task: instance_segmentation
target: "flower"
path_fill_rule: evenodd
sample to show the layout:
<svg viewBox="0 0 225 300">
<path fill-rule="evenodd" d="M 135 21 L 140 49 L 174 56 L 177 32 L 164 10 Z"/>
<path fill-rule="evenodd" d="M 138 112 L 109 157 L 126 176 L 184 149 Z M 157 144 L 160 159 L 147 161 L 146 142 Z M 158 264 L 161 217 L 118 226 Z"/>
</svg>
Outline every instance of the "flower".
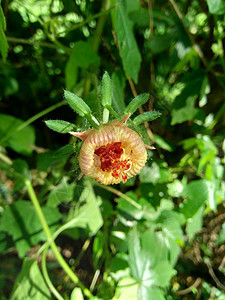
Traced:
<svg viewBox="0 0 225 300">
<path fill-rule="evenodd" d="M 79 161 L 80 168 L 83 174 L 95 179 L 104 185 L 117 184 L 122 181 L 125 182 L 130 178 L 139 173 L 146 163 L 147 157 L 147 153 L 146 148 L 154 148 L 145 145 L 138 133 L 124 125 L 129 116 L 124 119 L 124 122 L 114 121 L 101 125 L 99 130 L 93 129 L 83 132 L 71 132 L 69 133 L 82 139 L 83 143 L 80 150 Z"/>
</svg>

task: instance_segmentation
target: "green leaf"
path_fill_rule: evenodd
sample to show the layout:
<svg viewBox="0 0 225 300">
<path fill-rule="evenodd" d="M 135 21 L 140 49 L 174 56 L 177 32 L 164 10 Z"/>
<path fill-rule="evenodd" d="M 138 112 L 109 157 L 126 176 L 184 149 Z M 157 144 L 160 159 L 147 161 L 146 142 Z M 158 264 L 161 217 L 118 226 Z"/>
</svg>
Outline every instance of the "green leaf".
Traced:
<svg viewBox="0 0 225 300">
<path fill-rule="evenodd" d="M 11 235 L 16 245 L 20 257 L 23 257 L 27 250 L 29 250 L 31 246 L 36 244 L 41 241 L 45 241 L 46 237 L 42 229 L 40 221 L 32 204 L 27 201 L 19 200 L 8 206 L 3 213 L 1 221 L 0 230 L 4 231 Z M 58 222 L 61 218 L 61 215 L 56 208 L 44 207 L 42 209 L 48 224 L 53 233 L 58 226 Z"/>
<path fill-rule="evenodd" d="M 169 34 L 154 36 L 152 37 L 147 44 L 150 49 L 151 49 L 153 53 L 160 53 L 164 51 L 165 50 L 170 47 L 174 40 L 175 36 L 174 32 Z"/>
<path fill-rule="evenodd" d="M 152 229 L 147 230 L 144 234 L 137 231 L 136 227 L 135 229 L 130 232 L 128 243 L 129 259 L 128 261 L 131 269 L 131 273 L 134 278 L 139 284 L 138 299 L 148 299 L 145 293 L 146 288 L 155 287 L 167 287 L 172 277 L 176 272 L 172 267 L 167 258 L 167 249 L 164 247 L 157 247 L 160 242 L 160 239 L 158 239 Z"/>
<path fill-rule="evenodd" d="M 151 277 L 152 275 L 152 280 L 154 280 L 154 285 L 162 287 L 166 287 L 168 286 L 171 279 L 176 273 L 176 272 L 171 266 L 168 261 L 163 261 L 158 263 L 152 272 Z"/>
<path fill-rule="evenodd" d="M 208 8 L 209 8 L 209 12 L 212 14 L 218 15 L 222 15 L 225 14 L 225 4 L 223 0 L 207 0 Z"/>
<path fill-rule="evenodd" d="M 159 117 L 160 115 L 161 117 L 161 113 L 157 111 L 148 111 L 150 112 L 145 112 L 141 114 L 136 117 L 135 118 L 133 121 L 135 125 L 138 125 L 142 123 L 152 121 Z"/>
<path fill-rule="evenodd" d="M 54 188 L 50 193 L 48 198 L 47 205 L 49 207 L 56 207 L 63 202 L 70 202 L 73 198 L 74 193 L 75 183 L 69 184 L 67 182 L 68 178 L 64 177 L 63 177 L 62 181 L 56 186 Z"/>
<path fill-rule="evenodd" d="M 59 133 L 68 133 L 68 132 L 76 130 L 76 126 L 74 124 L 61 120 L 48 120 L 44 122 L 48 127 L 54 131 L 58 132 Z"/>
<path fill-rule="evenodd" d="M 66 83 L 66 89 L 71 90 L 77 82 L 78 71 L 78 67 L 86 69 L 92 64 L 96 65 L 96 67 L 100 64 L 100 59 L 97 55 L 93 50 L 91 46 L 88 42 L 80 41 L 79 41 L 75 43 L 75 44 L 69 59 L 66 65 L 65 71 Z"/>
<path fill-rule="evenodd" d="M 124 96 L 125 83 L 125 79 L 122 72 L 119 70 L 112 74 L 112 102 L 113 106 L 117 112 L 121 115 L 124 114 L 125 107 Z"/>
<path fill-rule="evenodd" d="M 111 80 L 107 72 L 105 72 L 102 79 L 101 86 L 101 97 L 103 107 L 110 107 L 112 102 L 112 87 Z"/>
<path fill-rule="evenodd" d="M 172 118 L 171 125 L 179 124 L 189 120 L 193 120 L 198 111 L 195 107 L 195 102 L 197 98 L 197 95 L 193 95 L 195 96 L 189 96 L 186 101 L 186 105 L 179 109 L 173 109 L 172 112 Z"/>
<path fill-rule="evenodd" d="M 133 278 L 129 277 L 125 277 L 118 282 L 118 286 L 114 297 L 112 300 L 137 300 L 138 289 L 138 285 L 134 280 Z"/>
<path fill-rule="evenodd" d="M 195 215 L 191 218 L 187 220 L 186 229 L 187 235 L 190 241 L 194 238 L 195 234 L 201 230 L 203 221 L 203 215 L 204 209 L 205 208 L 201 207 L 200 208 Z"/>
<path fill-rule="evenodd" d="M 149 94 L 145 93 L 139 95 L 138 96 L 131 100 L 131 101 L 126 107 L 124 111 L 124 114 L 126 114 L 130 113 L 132 115 L 139 107 L 147 102 L 149 97 Z"/>
<path fill-rule="evenodd" d="M 5 146 L 10 148 L 14 150 L 14 151 L 24 155 L 30 155 L 33 151 L 32 147 L 35 143 L 35 132 L 33 128 L 34 127 L 28 126 L 26 127 L 21 130 L 17 131 L 17 129 L 23 122 L 23 121 L 10 115 L 4 114 L 0 114 L 0 140 L 5 139 L 3 143 Z M 4 138 L 8 136 L 10 137 L 6 139 Z"/>
<path fill-rule="evenodd" d="M 153 183 L 153 184 L 157 183 L 157 182 L 160 177 L 160 169 L 158 165 L 154 162 L 153 162 L 151 166 L 152 167 L 144 166 L 144 167 L 141 171 L 139 175 L 140 181 L 143 183 Z"/>
<path fill-rule="evenodd" d="M 160 136 L 156 134 L 153 134 L 154 140 L 157 145 L 161 148 L 170 152 L 172 152 L 174 149 L 172 145 L 170 145 L 170 143 L 165 140 L 167 139 L 165 139 Z"/>
<path fill-rule="evenodd" d="M 143 285 L 139 288 L 138 293 L 138 300 L 166 300 L 164 296 L 163 297 L 163 292 L 160 288 L 153 286 L 147 286 Z"/>
<path fill-rule="evenodd" d="M 117 0 L 117 5 L 115 11 L 115 30 L 118 41 L 120 53 L 121 54 L 123 66 L 127 77 L 133 79 L 135 83 L 137 83 L 141 62 L 141 57 L 132 29 L 131 24 L 129 20 L 122 1 L 121 0 Z"/>
<path fill-rule="evenodd" d="M 100 60 L 100 59 L 96 53 L 93 50 L 91 46 L 88 42 L 81 41 L 77 41 L 79 42 L 76 42 L 73 48 L 73 51 L 71 55 L 71 59 L 73 60 L 74 65 L 83 68 L 88 68 L 90 64 L 99 64 Z"/>
<path fill-rule="evenodd" d="M 86 115 L 90 115 L 91 113 L 91 111 L 89 107 L 84 101 L 84 100 L 77 96 L 73 93 L 70 92 L 66 90 L 64 91 L 64 95 L 67 101 L 71 108 L 75 111 L 82 117 L 84 117 Z"/>
<path fill-rule="evenodd" d="M 209 189 L 208 182 L 205 180 L 194 180 L 189 183 L 185 188 L 183 192 L 183 196 L 186 197 L 180 209 L 180 212 L 183 213 L 186 218 L 190 218 L 194 216 L 200 208 L 209 198 Z"/>
<path fill-rule="evenodd" d="M 84 300 L 82 292 L 80 288 L 75 287 L 72 292 L 70 298 L 70 300 Z"/>
<path fill-rule="evenodd" d="M 45 282 L 39 269 L 37 261 L 29 258 L 25 258 L 23 262 L 22 269 L 15 282 L 13 292 L 10 298 L 10 300 L 26 300 L 48 300 L 52 299 L 51 294 Z"/>
<path fill-rule="evenodd" d="M 7 56 L 8 52 L 8 43 L 4 32 L 6 29 L 6 24 L 5 19 L 1 5 L 0 6 L 0 42 L 0 52 L 3 58 L 3 61 L 6 61 Z"/>
<path fill-rule="evenodd" d="M 21 159 L 17 159 L 13 161 L 13 165 L 12 166 L 16 173 L 17 173 L 24 176 L 18 177 L 20 176 L 15 176 L 14 191 L 19 191 L 23 189 L 25 185 L 24 180 L 25 177 L 29 177 L 29 167 L 26 161 L 25 161 Z"/>
<path fill-rule="evenodd" d="M 215 241 L 215 245 L 219 245 L 225 242 L 225 222 L 222 226 L 221 230 L 218 237 L 217 238 L 216 243 Z"/>
<path fill-rule="evenodd" d="M 103 221 L 99 206 L 97 202 L 95 194 L 91 185 L 87 180 L 85 183 L 85 187 L 80 196 L 79 202 L 82 203 L 86 203 L 82 206 L 77 208 L 77 207 L 73 210 L 71 210 L 69 215 L 68 217 L 68 221 L 59 229 L 59 233 L 67 229 L 79 227 L 88 229 L 90 233 L 95 234 L 103 224 Z"/>
</svg>

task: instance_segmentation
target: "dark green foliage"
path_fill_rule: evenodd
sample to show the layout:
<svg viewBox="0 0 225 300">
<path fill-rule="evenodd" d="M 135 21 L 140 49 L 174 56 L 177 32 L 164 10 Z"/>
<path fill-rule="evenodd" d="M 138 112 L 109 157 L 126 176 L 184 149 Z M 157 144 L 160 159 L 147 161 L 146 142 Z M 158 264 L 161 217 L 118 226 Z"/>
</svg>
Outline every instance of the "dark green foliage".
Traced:
<svg viewBox="0 0 225 300">
<path fill-rule="evenodd" d="M 224 169 L 225 159 L 225 129 L 225 61 L 224 49 L 225 5 L 223 0 L 191 1 L 142 1 L 138 0 L 88 1 L 52 0 L 38 1 L 0 0 L 0 15 L 0 274 L 0 300 L 64 299 L 69 300 L 148 300 L 211 299 L 224 300 L 225 273 L 224 267 L 225 217 L 224 201 L 225 197 Z M 121 122 L 129 114 L 126 125 L 138 133 L 146 145 L 155 146 L 156 150 L 147 150 L 148 160 L 139 175 L 115 186 L 103 186 L 85 176 L 80 179 L 79 156 L 82 140 L 69 134 L 70 131 L 82 132 L 116 119 Z"/>
</svg>

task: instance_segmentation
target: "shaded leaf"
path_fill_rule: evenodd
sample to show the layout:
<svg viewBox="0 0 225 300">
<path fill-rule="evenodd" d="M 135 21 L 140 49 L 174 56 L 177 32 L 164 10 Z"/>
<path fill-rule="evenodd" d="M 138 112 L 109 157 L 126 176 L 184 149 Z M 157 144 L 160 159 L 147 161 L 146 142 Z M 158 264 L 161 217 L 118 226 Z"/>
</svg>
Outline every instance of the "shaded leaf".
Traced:
<svg viewBox="0 0 225 300">
<path fill-rule="evenodd" d="M 44 233 L 39 219 L 33 206 L 30 202 L 21 200 L 15 202 L 7 207 L 3 213 L 1 221 L 0 230 L 4 231 L 11 235 L 14 241 L 19 252 L 19 256 L 23 257 L 27 250 L 29 250 L 31 246 L 36 244 L 41 241 L 45 241 L 46 237 Z M 58 226 L 58 222 L 61 218 L 61 215 L 56 208 L 43 207 L 42 209 L 47 222 L 53 233 Z"/>
<path fill-rule="evenodd" d="M 51 294 L 45 282 L 39 269 L 37 261 L 29 258 L 25 258 L 23 262 L 22 269 L 15 282 L 14 286 L 14 290 L 10 298 L 10 300 L 26 300 L 38 300 L 42 299 L 44 300 L 48 300 L 52 299 Z"/>
<path fill-rule="evenodd" d="M 56 207 L 63 202 L 68 202 L 72 200 L 73 198 L 74 193 L 75 183 L 69 184 L 67 182 L 67 178 L 65 177 L 63 177 L 62 181 L 56 186 L 54 188 L 50 193 L 48 198 L 47 205 L 49 207 Z"/>
<path fill-rule="evenodd" d="M 222 15 L 225 14 L 225 2 L 222 0 L 207 0 L 208 8 L 209 8 L 209 12 L 212 14 L 218 15 Z"/>
<path fill-rule="evenodd" d="M 204 205 L 209 198 L 209 191 L 208 184 L 206 180 L 194 180 L 189 183 L 185 188 L 183 192 L 183 196 L 186 197 L 186 201 L 185 199 L 180 210 L 180 212 L 184 214 L 186 218 L 190 218 L 194 216 L 200 208 L 203 204 Z"/>
<path fill-rule="evenodd" d="M 17 118 L 10 115 L 2 114 L 0 114 L 0 139 L 4 138 L 10 134 L 9 138 L 4 141 L 3 144 L 8 147 L 21 154 L 26 155 L 30 155 L 33 150 L 32 147 L 34 145 L 35 141 L 35 132 L 32 126 L 27 126 L 21 130 L 17 131 L 17 129 L 23 122 L 23 121 Z"/>
<path fill-rule="evenodd" d="M 117 6 L 115 10 L 115 30 L 118 41 L 120 53 L 121 53 L 122 61 L 125 72 L 128 77 L 134 80 L 136 84 L 138 80 L 138 76 L 141 62 L 141 57 L 132 29 L 131 24 L 129 20 L 123 4 L 121 0 L 117 0 Z"/>
</svg>

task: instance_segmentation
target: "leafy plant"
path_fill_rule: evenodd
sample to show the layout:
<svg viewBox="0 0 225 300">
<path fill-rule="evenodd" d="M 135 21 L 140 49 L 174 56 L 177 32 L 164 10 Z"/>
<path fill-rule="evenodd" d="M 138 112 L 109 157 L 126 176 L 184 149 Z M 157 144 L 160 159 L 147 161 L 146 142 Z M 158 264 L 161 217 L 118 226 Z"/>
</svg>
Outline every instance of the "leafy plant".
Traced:
<svg viewBox="0 0 225 300">
<path fill-rule="evenodd" d="M 0 8 L 0 258 L 0 299 L 71 299 L 113 300 L 186 299 L 224 299 L 225 279 L 224 258 L 225 198 L 224 165 L 225 161 L 224 116 L 225 67 L 224 46 L 225 7 L 222 0 L 192 1 L 153 1 L 125 0 L 83 1 L 48 0 L 43 3 L 39 1 L 2 0 Z M 117 150 L 120 164 L 112 162 L 115 169 L 111 175 L 118 180 L 117 185 L 104 185 L 98 176 L 85 172 L 79 159 L 87 136 L 92 133 L 98 134 L 105 130 L 105 141 L 114 134 L 114 126 L 119 126 L 121 135 L 116 141 L 100 144 L 98 138 L 93 155 L 98 156 L 99 167 L 105 175 L 113 165 L 104 165 L 104 159 L 110 157 L 112 149 Z M 145 150 L 136 158 L 143 161 L 133 176 L 127 176 L 127 171 L 136 166 L 132 156 L 136 146 Z M 123 131 L 129 132 L 133 138 L 128 139 L 129 156 L 121 160 L 121 155 L 127 154 L 123 141 Z M 82 163 L 88 165 L 88 156 L 86 151 Z"/>
</svg>

